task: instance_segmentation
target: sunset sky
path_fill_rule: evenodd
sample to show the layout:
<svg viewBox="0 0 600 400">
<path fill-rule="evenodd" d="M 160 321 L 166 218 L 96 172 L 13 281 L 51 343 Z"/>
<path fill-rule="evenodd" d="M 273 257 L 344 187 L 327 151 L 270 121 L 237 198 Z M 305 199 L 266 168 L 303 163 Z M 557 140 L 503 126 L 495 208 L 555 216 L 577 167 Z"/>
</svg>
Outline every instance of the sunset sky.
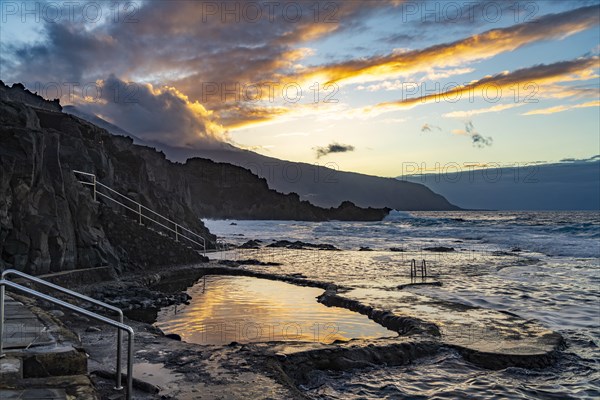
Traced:
<svg viewBox="0 0 600 400">
<path fill-rule="evenodd" d="M 415 162 L 431 169 L 438 163 L 515 163 L 550 162 L 568 158 L 588 158 L 600 153 L 599 98 L 600 7 L 598 1 L 457 1 L 319 1 L 239 2 L 160 1 L 122 2 L 16 2 L 0 1 L 0 78 L 6 83 L 22 82 L 31 90 L 97 115 L 142 138 L 181 147 L 219 147 L 223 141 L 280 159 L 313 163 L 335 162 L 340 169 L 384 176 L 400 176 L 403 162 Z"/>
</svg>

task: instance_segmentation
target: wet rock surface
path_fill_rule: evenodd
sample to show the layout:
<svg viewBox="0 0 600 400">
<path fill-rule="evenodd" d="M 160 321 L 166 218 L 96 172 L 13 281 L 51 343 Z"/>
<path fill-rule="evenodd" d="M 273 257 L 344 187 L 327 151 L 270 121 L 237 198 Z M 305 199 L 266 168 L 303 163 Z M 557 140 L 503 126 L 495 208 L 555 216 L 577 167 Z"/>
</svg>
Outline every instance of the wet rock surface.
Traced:
<svg viewBox="0 0 600 400">
<path fill-rule="evenodd" d="M 455 249 L 451 247 L 440 246 L 436 246 L 434 247 L 427 247 L 422 249 L 425 251 L 435 252 L 442 253 L 453 252 L 456 250 Z"/>
<path fill-rule="evenodd" d="M 248 399 L 306 399 L 283 374 L 278 363 L 272 361 L 270 355 L 254 346 L 233 343 L 228 346 L 202 346 L 174 340 L 150 325 L 132 320 L 125 321 L 135 329 L 134 399 L 141 399 Z M 114 391 L 114 356 L 116 335 L 112 329 L 100 332 L 86 333 L 83 324 L 71 315 L 66 315 L 66 322 L 77 332 L 81 334 L 83 344 L 90 357 L 88 363 L 93 382 L 101 398 L 106 399 L 119 394 Z M 149 368 L 152 372 L 148 374 L 142 373 Z"/>
<path fill-rule="evenodd" d="M 246 265 L 267 266 L 278 266 L 282 265 L 281 263 L 277 262 L 265 262 L 254 259 L 244 259 L 240 260 L 220 260 L 219 263 L 228 266 L 234 267 L 242 265 Z"/>
<path fill-rule="evenodd" d="M 404 252 L 405 250 L 401 248 L 396 247 L 393 247 L 389 248 L 389 251 L 394 252 Z"/>
<path fill-rule="evenodd" d="M 126 311 L 139 309 L 146 310 L 151 309 L 153 310 L 172 305 L 185 303 L 191 298 L 187 293 L 181 292 L 165 293 L 155 289 L 151 289 L 142 285 L 137 282 L 131 282 L 124 281 L 100 286 L 90 291 L 90 296 Z"/>
<path fill-rule="evenodd" d="M 259 249 L 261 246 L 262 241 L 260 240 L 250 240 L 246 242 L 239 246 L 239 248 L 244 249 Z"/>
<path fill-rule="evenodd" d="M 363 304 L 358 301 L 343 297 L 337 294 L 337 288 L 331 287 L 327 289 L 323 295 L 319 296 L 318 301 L 328 306 L 342 307 L 366 315 L 371 319 L 385 327 L 402 335 L 408 335 L 419 334 L 436 336 L 440 335 L 439 329 L 435 324 L 425 322 L 417 318 L 394 315 L 393 313 L 384 309 L 378 309 L 368 305 Z"/>
<path fill-rule="evenodd" d="M 269 244 L 265 247 L 278 248 L 283 248 L 300 250 L 307 249 L 330 250 L 340 250 L 333 245 L 329 244 L 317 244 L 300 241 L 279 240 Z"/>
<path fill-rule="evenodd" d="M 376 339 L 372 340 L 354 340 L 333 345 L 317 345 L 309 343 L 291 344 L 277 344 L 269 346 L 262 344 L 256 346 L 279 361 L 285 373 L 294 381 L 296 385 L 309 386 L 315 381 L 319 371 L 348 371 L 354 369 L 367 368 L 379 365 L 393 366 L 406 365 L 419 358 L 436 354 L 442 347 L 440 343 L 407 339 L 392 340 L 386 339 Z"/>
</svg>

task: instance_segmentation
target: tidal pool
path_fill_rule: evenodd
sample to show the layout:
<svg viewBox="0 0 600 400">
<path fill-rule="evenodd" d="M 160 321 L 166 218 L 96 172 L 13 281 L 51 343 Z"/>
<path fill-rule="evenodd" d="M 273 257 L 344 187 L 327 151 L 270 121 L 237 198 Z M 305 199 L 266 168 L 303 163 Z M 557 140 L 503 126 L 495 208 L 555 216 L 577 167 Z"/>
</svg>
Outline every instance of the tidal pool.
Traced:
<svg viewBox="0 0 600 400">
<path fill-rule="evenodd" d="M 165 332 L 179 334 L 184 341 L 191 343 L 221 345 L 233 342 L 243 343 L 277 341 L 294 341 L 331 343 L 337 340 L 345 340 L 361 338 L 395 337 L 396 333 L 385 328 L 362 315 L 342 308 L 327 307 L 317 302 L 316 297 L 323 293 L 323 289 L 297 286 L 283 282 L 249 277 L 231 276 L 207 276 L 187 290 L 192 298 L 189 305 L 168 307 L 159 311 L 156 325 Z"/>
</svg>

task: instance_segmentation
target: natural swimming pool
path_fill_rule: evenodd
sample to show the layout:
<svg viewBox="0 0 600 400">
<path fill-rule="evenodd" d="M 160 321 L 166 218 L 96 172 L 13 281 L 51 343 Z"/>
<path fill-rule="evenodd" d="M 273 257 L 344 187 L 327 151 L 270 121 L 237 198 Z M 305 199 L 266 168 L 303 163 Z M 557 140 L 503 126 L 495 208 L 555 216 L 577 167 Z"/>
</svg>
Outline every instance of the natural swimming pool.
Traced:
<svg viewBox="0 0 600 400">
<path fill-rule="evenodd" d="M 323 293 L 323 289 L 298 286 L 278 281 L 239 276 L 206 276 L 187 290 L 192 297 L 189 305 L 168 307 L 161 310 L 158 314 L 156 325 L 165 332 L 179 334 L 183 340 L 191 343 L 220 345 L 234 342 L 243 343 L 277 341 L 296 341 L 330 343 L 339 340 L 347 340 L 357 338 L 393 337 L 398 334 L 379 325 L 363 315 L 341 308 L 325 306 L 317 302 L 316 297 Z"/>
</svg>

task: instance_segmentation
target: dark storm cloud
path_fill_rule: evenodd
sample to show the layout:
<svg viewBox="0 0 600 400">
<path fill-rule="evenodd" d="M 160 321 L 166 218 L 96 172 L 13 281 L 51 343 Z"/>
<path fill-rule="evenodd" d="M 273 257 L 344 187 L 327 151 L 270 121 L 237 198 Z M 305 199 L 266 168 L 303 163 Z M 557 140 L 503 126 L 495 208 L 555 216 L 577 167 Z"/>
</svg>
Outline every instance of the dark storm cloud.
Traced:
<svg viewBox="0 0 600 400">
<path fill-rule="evenodd" d="M 122 19 L 117 23 L 111 20 L 98 24 L 87 24 L 81 21 L 69 20 L 58 23 L 39 23 L 45 34 L 45 40 L 20 47 L 5 45 L 2 49 L 11 54 L 3 59 L 11 66 L 2 70 L 3 78 L 6 82 L 19 81 L 30 87 L 58 84 L 75 83 L 81 87 L 106 78 L 110 73 L 122 80 L 151 83 L 155 88 L 165 86 L 173 87 L 216 113 L 215 117 L 222 117 L 222 125 L 236 126 L 246 119 L 250 122 L 272 118 L 280 114 L 282 110 L 246 104 L 241 96 L 228 97 L 225 90 L 233 84 L 243 85 L 264 82 L 278 82 L 292 73 L 297 64 L 308 52 L 298 45 L 342 30 L 363 29 L 360 20 L 376 10 L 390 5 L 394 1 L 380 1 L 376 3 L 322 1 L 280 2 L 281 9 L 271 13 L 264 9 L 259 20 L 253 21 L 240 8 L 239 21 L 222 15 L 218 9 L 216 15 L 204 8 L 208 4 L 216 4 L 219 8 L 232 5 L 243 6 L 245 2 L 150 1 L 139 4 L 133 23 Z M 295 5 L 300 5 L 302 17 L 292 22 Z M 217 84 L 217 91 L 207 96 L 206 84 Z M 117 113 L 118 104 L 112 104 L 102 114 Z M 282 11 L 287 4 L 294 5 L 287 14 Z M 107 7 L 102 8 L 109 15 Z M 269 116 L 269 109 L 275 112 Z"/>
<path fill-rule="evenodd" d="M 361 2 L 335 2 L 329 1 L 281 2 L 281 9 L 272 13 L 264 9 L 259 20 L 252 21 L 242 7 L 245 2 L 150 1 L 142 3 L 135 15 L 135 22 L 119 21 L 108 21 L 101 24 L 86 24 L 81 21 L 60 21 L 63 23 L 41 23 L 48 37 L 42 42 L 13 50 L 16 63 L 27 66 L 27 71 L 19 71 L 19 80 L 54 80 L 59 78 L 63 81 L 97 78 L 100 71 L 104 77 L 109 72 L 121 77 L 168 74 L 175 77 L 169 83 L 183 80 L 176 75 L 188 77 L 191 81 L 199 79 L 206 82 L 253 81 L 273 78 L 273 74 L 291 67 L 300 55 L 292 48 L 298 44 L 343 29 L 350 29 L 362 16 L 391 3 L 383 1 L 368 5 Z M 226 5 L 238 5 L 238 21 L 220 13 Z M 294 5 L 299 5 L 301 18 L 293 20 Z M 209 4 L 216 4 L 218 8 L 215 15 L 207 9 Z M 283 12 L 286 3 L 292 3 L 291 11 Z M 320 13 L 315 17 L 316 4 L 320 5 Z M 53 67 L 51 72 L 47 67 L 50 62 Z"/>
<path fill-rule="evenodd" d="M 227 139 L 220 125 L 214 121 L 214 116 L 199 103 L 190 101 L 187 97 L 176 89 L 171 87 L 155 88 L 148 84 L 140 84 L 124 82 L 113 75 L 99 83 L 99 89 L 100 97 L 89 101 L 82 101 L 77 108 L 87 113 L 107 116 L 111 123 L 147 141 L 158 141 L 172 146 L 187 147 L 203 146 L 215 142 L 221 142 Z"/>
<path fill-rule="evenodd" d="M 320 158 L 329 154 L 334 153 L 340 153 L 351 152 L 355 150 L 354 146 L 350 145 L 336 143 L 334 142 L 325 147 L 319 147 L 315 148 L 317 158 Z"/>
</svg>

